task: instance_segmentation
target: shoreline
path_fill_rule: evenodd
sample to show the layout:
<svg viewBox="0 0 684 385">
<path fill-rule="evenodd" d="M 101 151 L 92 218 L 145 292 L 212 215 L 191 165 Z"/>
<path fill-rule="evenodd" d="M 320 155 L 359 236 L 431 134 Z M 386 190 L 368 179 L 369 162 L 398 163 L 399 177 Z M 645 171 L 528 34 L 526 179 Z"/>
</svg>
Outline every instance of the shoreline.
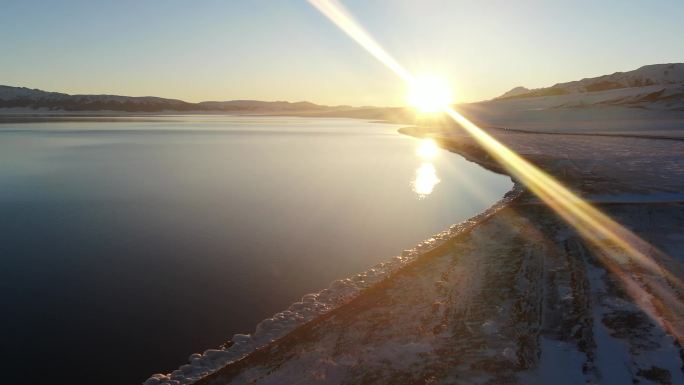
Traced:
<svg viewBox="0 0 684 385">
<path fill-rule="evenodd" d="M 447 229 L 430 236 L 410 249 L 406 249 L 398 256 L 390 257 L 385 261 L 353 276 L 331 282 L 328 287 L 316 293 L 310 293 L 303 296 L 301 301 L 292 303 L 288 308 L 258 323 L 253 334 L 236 334 L 217 349 L 209 349 L 200 354 L 195 352 L 189 356 L 189 362 L 168 374 L 156 373 L 145 381 L 143 385 L 156 385 L 176 381 L 180 384 L 202 383 L 225 366 L 231 366 L 254 354 L 260 354 L 274 344 L 283 343 L 303 332 L 307 328 L 332 317 L 347 305 L 353 306 L 354 301 L 367 292 L 420 259 L 429 257 L 442 252 L 447 248 L 460 236 L 467 234 L 496 213 L 521 197 L 524 192 L 523 187 L 513 180 L 513 186 L 503 196 L 484 211 L 451 226 Z M 511 177 L 492 163 L 486 167 L 469 156 L 445 147 L 449 151 L 492 172 Z M 417 137 L 397 129 L 398 134 Z M 374 121 L 378 123 L 397 124 L 389 121 Z"/>
<path fill-rule="evenodd" d="M 334 281 L 327 288 L 315 293 L 304 295 L 301 301 L 293 303 L 289 308 L 257 324 L 253 335 L 236 334 L 232 339 L 222 346 L 226 350 L 210 349 L 201 354 L 191 354 L 189 363 L 168 374 L 154 374 L 143 384 L 148 385 L 164 384 L 171 380 L 183 384 L 203 384 L 209 381 L 226 366 L 240 365 L 243 360 L 253 355 L 264 355 L 274 345 L 289 343 L 311 327 L 344 312 L 347 306 L 355 306 L 355 301 L 368 292 L 375 290 L 394 275 L 399 274 L 416 262 L 442 253 L 461 237 L 467 235 L 498 212 L 520 198 L 524 192 L 519 183 L 514 183 L 513 187 L 501 198 L 484 211 L 431 236 L 410 249 L 404 250 L 400 256 L 395 256 L 351 277 Z M 293 315 L 300 320 L 292 327 L 284 330 L 279 327 L 274 330 L 267 329 L 275 323 Z M 205 369 L 214 369 L 210 372 L 202 374 Z M 318 300 L 324 296 L 323 302 Z"/>
<path fill-rule="evenodd" d="M 189 363 L 177 369 L 190 377 L 197 373 L 195 369 L 199 369 L 199 374 L 205 374 L 210 362 L 239 359 L 274 339 L 284 337 L 294 329 L 318 317 L 358 296 L 361 292 L 381 281 L 402 268 L 419 256 L 436 252 L 457 232 L 464 231 L 464 226 L 473 227 L 487 216 L 504 201 L 513 199 L 517 189 L 514 183 L 513 188 L 505 193 L 503 197 L 492 204 L 487 210 L 435 234 L 427 235 L 425 240 L 417 244 L 414 248 L 406 250 L 399 256 L 391 257 L 381 263 L 353 276 L 332 282 L 329 287 L 319 292 L 305 295 L 300 302 L 294 302 L 287 309 L 259 322 L 251 335 L 237 334 L 216 349 L 209 349 L 202 354 L 197 353 L 190 355 Z M 101 116 L 47 117 L 40 117 L 39 121 L 110 121 L 117 122 L 141 119 L 148 121 L 157 116 Z M 230 116 L 251 117 L 256 115 L 242 115 L 228 114 Z M 183 117 L 169 114 L 168 118 L 175 119 Z M 377 120 L 373 122 L 392 124 L 392 122 Z M 358 120 L 358 118 L 339 117 L 338 119 L 351 119 Z M 22 121 L 33 122 L 33 117 Z M 0 124 L 13 122 L 0 120 Z M 304 120 L 311 117 L 303 115 Z M 335 117 L 326 117 L 326 119 L 335 119 Z"/>
<path fill-rule="evenodd" d="M 458 241 L 489 230 L 495 222 L 515 223 L 515 232 L 524 232 L 530 239 L 538 236 L 520 227 L 523 223 L 541 227 L 539 231 L 546 232 L 545 226 L 562 229 L 536 242 L 549 243 L 545 247 L 565 250 L 564 262 L 552 271 L 568 270 L 569 276 L 585 277 L 590 293 L 576 293 L 577 298 L 590 295 L 595 307 L 572 307 L 570 312 L 595 321 L 589 329 L 580 323 L 573 327 L 586 331 L 577 336 L 566 336 L 554 329 L 546 330 L 541 326 L 532 346 L 518 345 L 517 354 L 526 357 L 524 366 L 509 357 L 509 348 L 502 348 L 497 360 L 502 360 L 503 368 L 494 370 L 508 375 L 544 365 L 541 358 L 549 349 L 545 341 L 560 341 L 585 346 L 597 345 L 580 351 L 589 357 L 583 365 L 594 365 L 592 355 L 600 355 L 601 344 L 608 340 L 621 343 L 627 338 L 631 347 L 652 355 L 645 346 L 634 345 L 634 327 L 629 320 L 640 315 L 639 309 L 625 310 L 601 299 L 607 296 L 623 302 L 630 301 L 621 284 L 608 276 L 601 258 L 536 198 L 513 179 L 513 188 L 487 210 L 428 238 L 414 248 L 354 276 L 333 282 L 327 289 L 307 295 L 284 311 L 260 322 L 252 335 L 238 334 L 221 347 L 190 356 L 190 362 L 168 375 L 155 374 L 144 384 L 225 384 L 259 367 L 272 365 L 272 357 L 278 357 L 282 351 L 301 349 L 313 330 L 326 330 L 340 318 L 361 317 L 392 287 L 396 291 L 396 281 L 405 278 L 411 283 L 421 278 L 412 272 L 422 265 L 433 264 L 448 254 L 468 253 Z M 659 220 L 663 224 L 653 235 L 652 243 L 666 250 L 677 246 L 676 229 L 684 226 L 684 199 L 679 158 L 681 141 L 655 137 L 498 131 L 495 135 L 537 165 L 629 228 L 643 226 L 642 212 L 649 212 L 648 225 L 657 228 Z M 433 132 L 415 125 L 398 129 L 401 134 L 417 137 L 431 136 L 444 148 L 490 171 L 511 177 L 506 171 L 463 134 Z M 644 148 L 641 157 L 621 170 L 599 157 L 622 152 L 631 158 L 634 148 L 647 147 L 646 141 L 657 149 Z M 684 353 L 672 329 L 662 330 L 655 326 L 658 347 L 666 346 L 671 355 Z M 498 257 L 509 263 L 522 263 L 516 258 L 517 246 L 534 255 L 534 246 L 530 243 L 523 246 L 502 244 Z M 624 338 L 606 336 L 599 326 L 616 319 L 622 323 Z M 656 306 L 657 316 L 678 327 L 679 309 L 663 309 Z M 652 380 L 648 371 L 638 372 L 650 363 L 636 360 L 633 364 L 634 379 Z M 488 238 L 477 238 L 470 246 L 485 253 L 493 247 Z M 544 136 L 563 142 L 560 147 L 547 148 Z M 666 268 L 677 271 L 678 267 L 673 261 L 657 261 Z M 543 299 L 559 307 L 567 306 L 552 297 Z M 556 276 L 555 272 L 536 266 L 542 275 Z M 657 300 L 659 295 L 646 285 L 643 290 Z M 499 230 L 504 236 L 510 230 L 498 223 Z M 654 279 L 636 271 L 644 282 Z M 478 334 L 478 338 L 488 342 L 492 336 Z M 475 323 L 487 324 L 490 320 L 478 319 Z M 396 124 L 394 120 L 373 121 Z M 674 366 L 663 369 L 672 374 Z M 474 357 L 477 363 L 488 358 Z M 345 118 L 369 120 L 365 118 L 339 116 Z M 541 324 L 549 322 L 544 314 Z M 662 174 L 653 176 L 655 168 Z M 600 151 L 583 148 L 594 146 Z M 649 322 L 639 321 L 642 328 Z M 505 285 L 495 281 L 491 285 Z M 542 311 L 541 301 L 536 306 Z M 517 280 L 525 277 L 510 276 Z M 477 356 L 479 352 L 468 352 Z"/>
<path fill-rule="evenodd" d="M 349 301 L 303 323 L 296 328 L 198 380 L 196 384 L 228 384 L 234 379 L 245 379 L 246 373 L 259 372 L 259 376 L 277 376 L 281 365 L 304 360 L 295 355 L 291 360 L 283 358 L 283 351 L 305 351 L 312 334 L 329 334 L 328 329 L 337 322 L 335 318 L 358 319 L 380 297 L 385 295 L 389 285 L 421 264 L 431 263 L 458 248 L 459 240 L 469 237 L 471 233 L 487 232 L 488 222 L 499 221 L 501 216 L 508 222 L 539 224 L 550 223 L 564 230 L 547 241 L 550 248 L 565 249 L 565 263 L 558 265 L 557 269 L 571 269 L 568 273 L 587 277 L 592 295 L 596 297 L 594 306 L 586 309 L 572 307 L 572 312 L 585 314 L 584 317 L 597 318 L 605 324 L 606 319 L 626 319 L 640 313 L 640 309 L 631 309 L 627 315 L 624 309 L 616 307 L 600 298 L 610 295 L 623 301 L 629 301 L 626 289 L 606 273 L 604 261 L 565 224 L 559 220 L 556 214 L 540 203 L 514 179 L 514 187 L 503 198 L 483 213 L 475 216 L 430 239 L 438 241 L 433 247 L 421 245 L 414 251 L 418 253 L 395 270 L 390 270 L 380 281 L 372 283 L 359 292 Z M 676 229 L 680 225 L 677 218 L 670 218 L 673 210 L 682 211 L 682 201 L 676 192 L 673 200 L 642 198 L 654 196 L 650 190 L 635 198 L 625 199 L 625 192 L 613 195 L 608 191 L 594 204 L 616 217 L 625 216 L 621 222 L 626 226 L 633 227 L 639 223 L 634 213 L 646 210 L 655 212 L 662 220 L 675 222 L 670 228 Z M 434 138 L 445 148 L 491 171 L 510 176 L 482 150 L 466 141 L 418 132 L 416 127 L 408 127 L 398 130 L 403 134 L 421 137 L 428 135 Z M 604 342 L 595 341 L 602 332 L 595 324 L 584 334 L 572 337 L 556 335 L 553 339 L 577 341 L 578 346 L 595 344 L 596 355 Z M 541 336 L 536 336 L 537 345 L 530 347 L 518 346 L 518 350 L 531 349 L 525 356 L 526 364 L 521 368 L 528 370 L 541 365 L 539 359 L 544 351 L 540 342 Z M 656 335 L 665 343 L 670 354 L 684 354 L 676 338 L 672 336 L 673 329 L 660 330 Z M 170 377 L 152 377 L 147 384 L 162 384 L 172 380 L 179 380 L 181 384 L 195 381 L 183 382 L 183 372 Z M 660 309 L 657 317 L 675 322 L 670 326 L 677 328 L 677 312 Z M 507 348 L 502 350 L 503 365 L 513 366 L 515 371 L 521 370 L 509 356 Z M 553 158 L 541 158 L 545 160 L 541 165 L 536 158 L 535 163 L 547 169 L 554 166 Z M 634 378 L 653 379 L 648 372 L 635 371 Z M 582 179 L 564 177 L 570 186 L 582 190 L 576 186 Z M 471 248 L 487 250 L 492 247 L 487 244 L 473 243 Z M 516 253 L 511 250 L 499 256 L 504 259 L 514 258 Z M 540 274 L 558 274 L 537 265 L 536 269 L 542 269 Z M 654 299 L 659 295 L 646 286 L 644 288 Z M 626 324 L 625 334 L 632 335 L 636 332 L 628 330 L 633 326 Z M 565 306 L 556 299 L 550 298 L 544 301 L 552 301 L 558 306 Z M 275 374 L 257 369 L 270 366 Z M 580 265 L 572 261 L 576 258 L 575 253 L 580 253 Z M 676 271 L 676 266 L 659 261 L 663 265 Z M 644 272 L 635 272 L 645 280 L 650 279 Z M 632 349 L 649 350 L 642 346 L 630 345 Z M 585 365 L 592 365 L 593 360 L 589 354 Z M 664 369 L 670 373 L 676 369 L 675 365 Z M 616 337 L 603 336 L 603 339 L 622 340 Z M 647 364 L 635 361 L 633 365 L 639 367 Z M 412 275 L 411 280 L 418 280 L 420 275 Z M 523 249 L 533 252 L 530 244 Z M 498 245 L 505 250 L 512 245 Z M 653 138 L 621 138 L 641 140 Z M 516 275 L 514 279 L 525 279 Z M 537 285 L 548 285 L 538 281 Z M 582 196 L 592 196 L 583 192 Z M 345 331 L 335 330 L 339 334 Z M 582 290 L 575 287 L 571 290 Z"/>
</svg>

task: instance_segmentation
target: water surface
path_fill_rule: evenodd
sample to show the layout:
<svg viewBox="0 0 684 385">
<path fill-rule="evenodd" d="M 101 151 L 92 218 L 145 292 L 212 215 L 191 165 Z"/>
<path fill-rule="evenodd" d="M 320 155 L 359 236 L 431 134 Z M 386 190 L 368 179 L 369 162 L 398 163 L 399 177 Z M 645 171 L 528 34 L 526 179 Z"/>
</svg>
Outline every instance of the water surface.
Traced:
<svg viewBox="0 0 684 385">
<path fill-rule="evenodd" d="M 510 179 L 487 171 L 455 155 L 439 149 L 433 158 L 415 153 L 421 142 L 396 132 L 397 126 L 344 119 L 318 119 L 267 117 L 186 116 L 127 120 L 0 124 L 0 305 L 4 311 L 0 321 L 3 384 L 41 383 L 118 385 L 140 383 L 152 373 L 169 371 L 186 362 L 188 354 L 220 345 L 236 332 L 251 332 L 257 322 L 283 309 L 306 293 L 324 289 L 332 280 L 353 275 L 484 209 L 500 198 L 511 186 Z"/>
</svg>

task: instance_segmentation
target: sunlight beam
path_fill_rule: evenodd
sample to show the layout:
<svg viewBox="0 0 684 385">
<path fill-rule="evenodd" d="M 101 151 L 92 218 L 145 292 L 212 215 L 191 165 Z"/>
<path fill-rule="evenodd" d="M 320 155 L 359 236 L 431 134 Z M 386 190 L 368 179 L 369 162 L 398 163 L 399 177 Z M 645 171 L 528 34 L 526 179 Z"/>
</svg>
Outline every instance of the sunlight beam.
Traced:
<svg viewBox="0 0 684 385">
<path fill-rule="evenodd" d="M 411 84 L 415 78 L 404 68 L 376 42 L 342 5 L 337 0 L 307 0 L 318 10 L 378 60 L 391 70 L 404 81 Z"/>
<path fill-rule="evenodd" d="M 684 329 L 682 325 L 684 311 L 677 292 L 672 291 L 673 287 L 682 290 L 684 286 L 680 280 L 650 257 L 654 250 L 653 246 L 622 226 L 566 188 L 558 181 L 517 154 L 446 104 L 440 109 L 471 135 L 474 139 L 516 179 L 523 184 L 578 231 L 580 235 L 599 251 L 598 256 L 603 262 L 605 267 L 621 281 L 627 292 L 638 306 L 680 341 L 684 341 Z M 309 2 L 373 56 L 390 69 L 410 87 L 415 84 L 416 78 L 404 68 L 390 55 L 356 22 L 348 11 L 337 0 L 309 0 Z M 635 278 L 632 273 L 630 263 L 659 277 L 665 277 L 666 283 L 647 277 Z M 662 313 L 666 313 L 675 320 L 675 324 L 661 318 Z M 652 297 L 656 292 L 659 298 Z M 650 293 L 643 287 L 649 287 Z"/>
</svg>

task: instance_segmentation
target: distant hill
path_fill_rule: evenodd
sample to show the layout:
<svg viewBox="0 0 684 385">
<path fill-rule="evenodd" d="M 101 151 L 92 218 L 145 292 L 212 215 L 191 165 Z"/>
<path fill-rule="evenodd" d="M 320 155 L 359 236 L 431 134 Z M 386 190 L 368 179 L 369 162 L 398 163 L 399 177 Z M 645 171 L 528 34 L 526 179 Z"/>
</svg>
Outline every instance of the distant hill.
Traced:
<svg viewBox="0 0 684 385">
<path fill-rule="evenodd" d="M 135 97 L 112 95 L 76 95 L 25 88 L 0 85 L 0 113 L 3 108 L 57 111 L 109 111 L 132 112 L 163 112 L 167 111 L 180 112 L 234 112 L 238 111 L 267 112 L 292 111 L 322 111 L 340 108 L 350 108 L 346 106 L 330 107 L 307 102 L 292 102 L 278 101 L 272 102 L 251 100 L 211 101 L 196 103 L 191 103 L 180 100 L 155 97 Z"/>
<path fill-rule="evenodd" d="M 546 88 L 530 89 L 519 86 L 494 99 L 475 103 L 459 105 L 457 110 L 484 127 L 493 127 L 510 130 L 556 133 L 571 133 L 617 135 L 630 135 L 684 138 L 684 62 L 643 66 L 635 70 L 556 84 Z"/>
<path fill-rule="evenodd" d="M 556 84 L 550 87 L 534 89 L 529 89 L 522 87 L 517 87 L 500 96 L 495 100 L 506 99 L 541 97 L 588 93 L 631 88 L 633 92 L 624 92 L 620 94 L 626 97 L 632 94 L 639 94 L 641 89 L 648 88 L 654 92 L 649 93 L 651 103 L 661 100 L 681 98 L 684 94 L 684 63 L 661 64 L 647 65 L 632 71 L 624 72 L 617 72 L 613 74 Z"/>
<path fill-rule="evenodd" d="M 504 99 L 528 94 L 532 91 L 531 90 L 525 87 L 519 86 L 510 90 L 498 97 L 496 98 L 499 99 Z"/>
<path fill-rule="evenodd" d="M 196 105 L 200 106 L 202 110 L 231 111 L 303 111 L 326 110 L 333 107 L 319 105 L 309 102 L 290 102 L 280 101 L 270 102 L 251 100 L 233 100 L 231 101 L 213 101 L 201 102 Z M 339 106 L 342 107 L 349 107 L 347 106 Z"/>
<path fill-rule="evenodd" d="M 459 106 L 464 110 L 480 116 L 504 116 L 508 119 L 521 114 L 534 115 L 531 111 L 564 111 L 611 106 L 616 106 L 656 111 L 684 112 L 684 63 L 647 65 L 635 70 L 556 84 L 546 88 L 530 89 L 519 86 L 492 100 Z M 304 101 L 300 102 L 243 100 L 219 101 L 210 101 L 191 103 L 180 100 L 155 97 L 136 97 L 112 95 L 72 95 L 22 87 L 0 86 L 0 113 L 29 112 L 43 113 L 90 112 L 160 113 L 165 112 L 210 113 L 252 113 L 292 115 L 349 117 L 407 122 L 411 122 L 414 117 L 410 110 L 399 108 L 332 106 L 320 105 Z"/>
</svg>

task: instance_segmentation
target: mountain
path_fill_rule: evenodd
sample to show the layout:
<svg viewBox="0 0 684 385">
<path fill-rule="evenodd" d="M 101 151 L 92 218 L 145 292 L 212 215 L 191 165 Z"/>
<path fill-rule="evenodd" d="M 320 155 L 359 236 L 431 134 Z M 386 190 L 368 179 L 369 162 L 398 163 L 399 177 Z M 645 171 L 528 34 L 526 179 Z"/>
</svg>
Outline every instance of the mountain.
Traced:
<svg viewBox="0 0 684 385">
<path fill-rule="evenodd" d="M 133 97 L 113 95 L 72 95 L 55 92 L 50 92 L 22 87 L 0 86 L 0 108 L 26 108 L 35 110 L 39 109 L 73 111 L 98 111 L 102 110 L 134 112 L 158 112 L 167 110 L 182 111 L 189 111 L 197 108 L 194 104 L 179 100 L 154 97 Z"/>
<path fill-rule="evenodd" d="M 495 99 L 525 98 L 563 95 L 632 88 L 656 87 L 660 90 L 677 90 L 684 93 L 684 63 L 669 63 L 662 64 L 647 65 L 632 71 L 624 72 L 617 72 L 613 74 L 556 84 L 550 87 L 529 90 L 523 87 L 516 87 Z M 673 95 L 669 92 L 663 92 L 667 95 L 653 95 L 652 98 L 658 98 Z"/>
<path fill-rule="evenodd" d="M 510 90 L 497 98 L 502 99 L 524 95 L 528 94 L 531 90 L 525 87 L 519 86 Z"/>
<path fill-rule="evenodd" d="M 330 109 L 330 107 L 307 102 L 290 102 L 280 101 L 270 102 L 251 100 L 234 100 L 230 101 L 213 101 L 201 102 L 197 104 L 204 110 L 216 111 L 275 111 L 305 111 Z"/>
<path fill-rule="evenodd" d="M 166 111 L 189 112 L 230 112 L 241 111 L 264 112 L 291 111 L 319 111 L 345 107 L 330 107 L 307 102 L 292 102 L 278 101 L 272 102 L 249 100 L 217 101 L 211 101 L 196 103 L 191 103 L 180 100 L 155 97 L 135 97 L 112 95 L 76 95 L 25 88 L 0 85 L 0 112 L 2 108 L 57 111 L 106 111 L 129 112 L 162 112 Z"/>
<path fill-rule="evenodd" d="M 491 100 L 457 106 L 459 111 L 483 127 L 511 130 L 553 133 L 568 133 L 652 136 L 663 137 L 684 137 L 684 62 L 643 66 L 635 70 L 556 84 L 545 88 L 531 89 L 516 87 L 500 96 Z"/>
</svg>

